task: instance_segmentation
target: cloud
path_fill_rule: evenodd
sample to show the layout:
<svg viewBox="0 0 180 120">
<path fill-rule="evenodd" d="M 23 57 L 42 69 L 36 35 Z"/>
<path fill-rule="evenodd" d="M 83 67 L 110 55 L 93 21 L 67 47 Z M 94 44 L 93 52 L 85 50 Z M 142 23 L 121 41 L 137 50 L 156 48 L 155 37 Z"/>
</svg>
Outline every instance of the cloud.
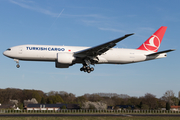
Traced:
<svg viewBox="0 0 180 120">
<path fill-rule="evenodd" d="M 91 26 L 96 26 L 96 27 L 104 25 L 103 26 L 106 24 L 108 24 L 107 21 L 107 20 L 111 19 L 109 18 L 108 17 L 97 14 L 93 14 L 79 15 L 64 14 L 63 13 L 63 17 L 74 18 L 79 20 L 77 21 L 79 21 L 86 25 Z"/>
<path fill-rule="evenodd" d="M 87 15 L 89 14 L 85 15 L 76 15 L 66 14 L 63 16 L 69 17 L 73 17 L 86 18 L 92 18 L 101 19 L 105 19 L 108 18 L 101 15 L 95 14 L 91 14 Z"/>
<path fill-rule="evenodd" d="M 64 17 L 74 17 L 79 18 L 79 22 L 80 21 L 86 25 L 88 26 L 92 26 L 96 27 L 100 30 L 109 31 L 113 32 L 124 33 L 122 34 L 127 33 L 124 30 L 116 29 L 112 27 L 122 26 L 115 22 L 112 22 L 114 18 L 104 16 L 96 14 L 82 15 L 76 15 L 64 14 Z"/>
<path fill-rule="evenodd" d="M 117 29 L 115 29 L 111 26 L 114 26 L 114 23 L 112 23 L 112 19 L 113 18 L 111 18 L 97 14 L 91 14 L 77 15 L 67 14 L 63 14 L 63 17 L 67 17 L 79 19 L 79 21 L 80 21 L 86 25 L 90 26 L 94 26 L 101 30 L 108 31 L 123 33 L 125 33 L 125 31 Z M 11 3 L 19 6 L 26 9 L 38 12 L 43 14 L 53 16 L 51 17 L 56 17 L 55 21 L 52 24 L 50 28 L 52 27 L 57 20 L 62 14 L 64 10 L 64 9 L 59 13 L 55 13 L 48 10 L 40 7 L 36 5 L 36 3 L 32 1 L 28 0 L 27 1 L 25 0 L 9 0 L 10 2 Z M 109 22 L 110 20 L 111 22 Z"/>
<path fill-rule="evenodd" d="M 100 26 L 103 24 L 103 23 L 97 20 L 85 20 L 83 19 L 79 21 L 83 22 L 82 23 L 88 26 L 97 26 L 95 27 Z"/>
<path fill-rule="evenodd" d="M 125 31 L 117 29 L 111 28 L 99 28 L 100 30 L 109 31 L 122 33 L 125 33 Z"/>
<path fill-rule="evenodd" d="M 30 10 L 37 11 L 37 12 L 52 16 L 52 17 L 56 17 L 59 15 L 56 13 L 54 13 L 50 11 L 34 5 L 33 6 L 34 2 L 30 1 L 18 0 L 14 1 L 16 0 L 9 0 L 11 4 L 12 3 L 15 4 L 23 8 L 29 9 Z M 31 5 L 27 5 L 30 4 L 31 3 Z"/>
<path fill-rule="evenodd" d="M 155 29 L 150 27 L 140 27 L 139 29 L 143 31 L 155 31 Z"/>
</svg>

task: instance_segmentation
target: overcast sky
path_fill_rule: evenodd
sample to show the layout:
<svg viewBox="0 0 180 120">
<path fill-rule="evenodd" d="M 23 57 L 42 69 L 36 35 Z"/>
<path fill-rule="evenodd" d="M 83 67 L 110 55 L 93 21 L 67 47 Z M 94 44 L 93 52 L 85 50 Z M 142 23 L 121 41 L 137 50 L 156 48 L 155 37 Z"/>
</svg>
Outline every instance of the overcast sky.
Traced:
<svg viewBox="0 0 180 120">
<path fill-rule="evenodd" d="M 179 37 L 180 31 L 180 8 L 179 10 L 180 0 L 175 0 L 171 1 L 167 0 L 154 0 L 150 1 L 138 0 L 88 0 L 21 0 L 0 0 L 0 41 L 1 45 L 0 49 L 1 53 L 10 47 L 25 44 L 52 45 L 85 46 L 95 46 L 130 33 L 135 33 L 135 35 L 129 37 L 118 43 L 115 47 L 122 48 L 131 48 L 136 49 L 161 26 L 167 26 L 167 29 L 160 47 L 159 51 L 170 49 L 176 49 L 176 51 L 169 53 L 166 58 L 138 63 L 123 65 L 95 65 L 95 71 L 89 74 L 80 71 L 81 64 L 77 64 L 67 69 L 61 69 L 55 68 L 55 62 L 43 62 L 21 61 L 20 62 L 21 67 L 17 70 L 15 60 L 6 57 L 1 54 L 0 57 L 0 88 L 7 88 L 34 89 L 41 90 L 45 92 L 54 91 L 63 91 L 70 92 L 78 96 L 88 93 L 110 93 L 125 94 L 138 97 L 150 93 L 156 95 L 159 99 L 168 90 L 173 90 L 177 97 L 180 90 L 180 58 L 179 49 L 180 41 Z"/>
</svg>

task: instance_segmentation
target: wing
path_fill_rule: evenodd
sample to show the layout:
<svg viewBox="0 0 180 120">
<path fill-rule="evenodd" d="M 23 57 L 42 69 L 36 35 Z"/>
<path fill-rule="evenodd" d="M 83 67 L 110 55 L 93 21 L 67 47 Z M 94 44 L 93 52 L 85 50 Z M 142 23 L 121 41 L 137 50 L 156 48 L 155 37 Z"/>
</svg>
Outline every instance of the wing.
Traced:
<svg viewBox="0 0 180 120">
<path fill-rule="evenodd" d="M 85 57 L 89 56 L 94 57 L 98 55 L 100 55 L 107 51 L 111 48 L 117 45 L 115 44 L 126 38 L 134 34 L 134 33 L 131 34 L 127 34 L 122 37 L 119 38 L 108 42 L 97 46 L 93 47 L 80 51 L 74 53 L 74 56 L 79 57 Z"/>
<path fill-rule="evenodd" d="M 164 53 L 170 52 L 176 50 L 174 49 L 169 49 L 171 50 L 167 50 L 154 53 L 146 55 L 148 56 L 152 56 L 157 55 Z"/>
</svg>

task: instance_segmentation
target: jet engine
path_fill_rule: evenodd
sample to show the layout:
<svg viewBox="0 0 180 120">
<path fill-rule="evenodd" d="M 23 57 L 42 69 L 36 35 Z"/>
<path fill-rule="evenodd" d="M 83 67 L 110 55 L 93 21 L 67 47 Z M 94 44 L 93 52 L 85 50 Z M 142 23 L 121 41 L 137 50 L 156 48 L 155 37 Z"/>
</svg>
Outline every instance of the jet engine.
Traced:
<svg viewBox="0 0 180 120">
<path fill-rule="evenodd" d="M 57 54 L 57 59 L 56 64 L 56 68 L 67 68 L 73 64 L 73 60 L 75 60 L 75 58 L 72 53 L 62 52 L 58 53 Z"/>
</svg>

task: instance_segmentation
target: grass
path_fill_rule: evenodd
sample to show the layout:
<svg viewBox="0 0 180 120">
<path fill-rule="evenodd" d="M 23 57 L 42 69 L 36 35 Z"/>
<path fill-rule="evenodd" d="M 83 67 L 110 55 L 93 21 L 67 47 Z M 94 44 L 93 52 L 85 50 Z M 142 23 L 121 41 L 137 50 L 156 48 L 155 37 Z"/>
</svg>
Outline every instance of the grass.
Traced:
<svg viewBox="0 0 180 120">
<path fill-rule="evenodd" d="M 180 118 L 178 117 L 0 117 L 0 120 L 179 120 Z"/>
</svg>

